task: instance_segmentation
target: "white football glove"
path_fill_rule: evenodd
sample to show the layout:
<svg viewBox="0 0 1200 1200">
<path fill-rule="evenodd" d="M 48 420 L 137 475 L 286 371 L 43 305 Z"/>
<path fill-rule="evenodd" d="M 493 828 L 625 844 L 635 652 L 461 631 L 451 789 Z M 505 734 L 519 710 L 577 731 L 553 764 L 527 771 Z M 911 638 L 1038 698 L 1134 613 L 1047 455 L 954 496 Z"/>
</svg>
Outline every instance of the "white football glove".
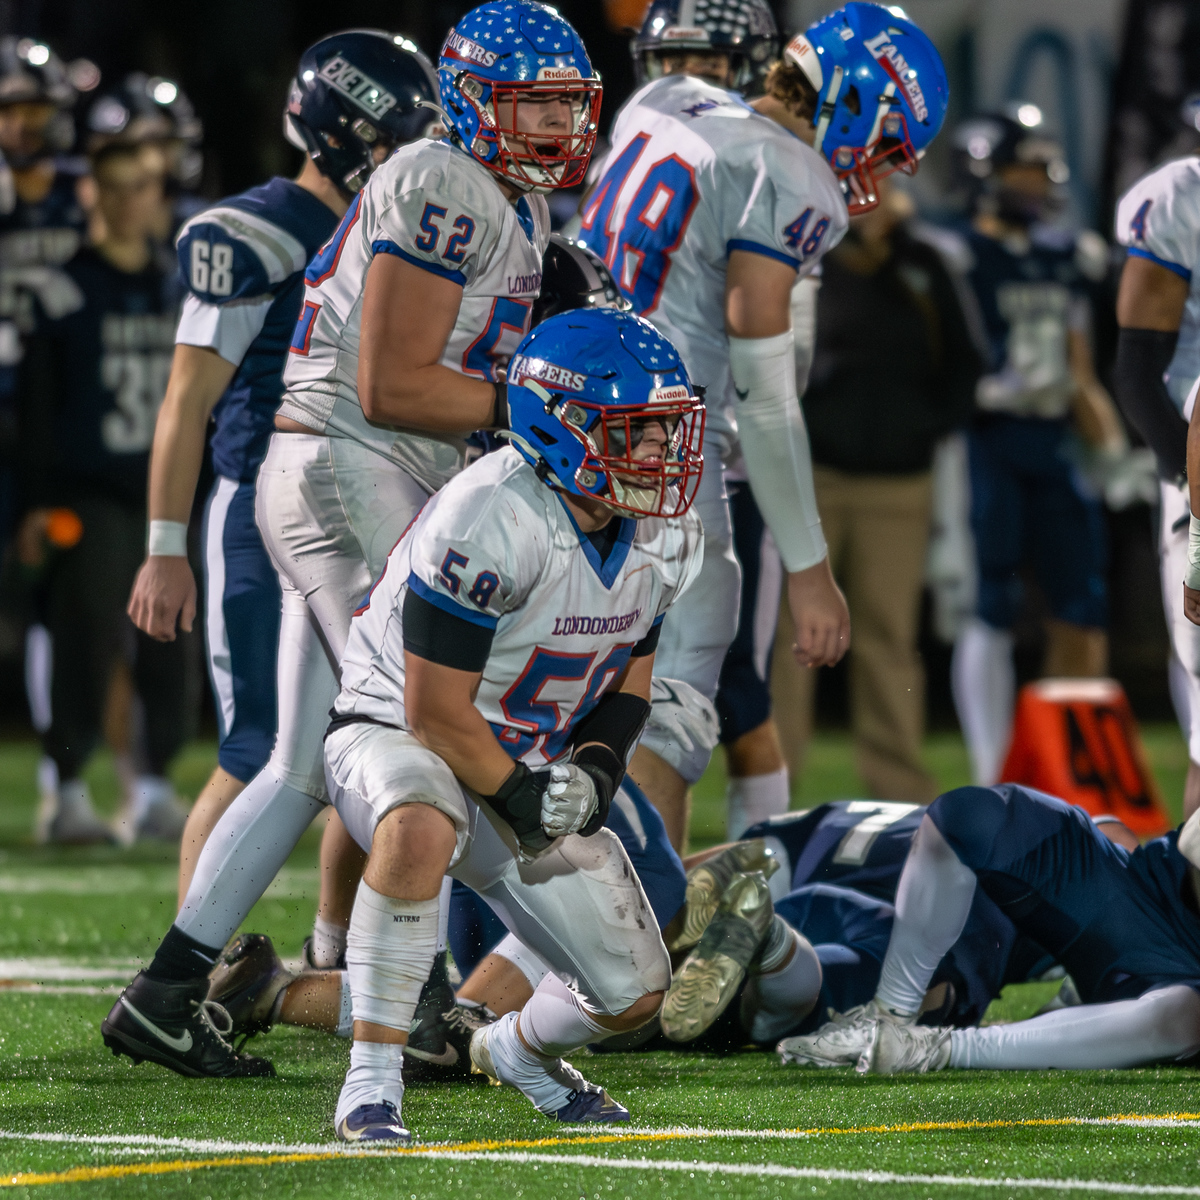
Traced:
<svg viewBox="0 0 1200 1200">
<path fill-rule="evenodd" d="M 558 763 L 550 767 L 550 782 L 543 794 L 541 806 L 541 825 L 546 834 L 553 839 L 579 832 L 598 810 L 599 798 L 594 781 L 586 772 L 572 764 Z"/>
</svg>

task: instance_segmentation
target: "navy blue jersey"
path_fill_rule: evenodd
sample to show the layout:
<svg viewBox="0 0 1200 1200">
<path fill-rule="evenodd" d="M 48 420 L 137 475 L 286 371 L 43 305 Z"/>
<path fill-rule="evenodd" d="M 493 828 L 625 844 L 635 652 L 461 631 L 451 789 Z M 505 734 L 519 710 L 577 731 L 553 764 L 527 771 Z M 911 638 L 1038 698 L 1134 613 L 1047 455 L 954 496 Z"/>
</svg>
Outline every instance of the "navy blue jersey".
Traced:
<svg viewBox="0 0 1200 1200">
<path fill-rule="evenodd" d="M 875 994 L 895 915 L 892 905 L 853 889 L 825 884 L 814 884 L 796 889 L 776 904 L 776 911 L 811 942 L 822 965 L 822 990 L 816 1007 L 789 1036 L 816 1029 L 828 1019 L 828 1011 L 842 1012 L 869 1001 Z M 1015 934 L 1012 925 L 991 905 L 973 907 L 962 934 L 939 965 L 930 986 L 948 983 L 953 989 L 945 1006 L 936 1013 L 938 1023 L 964 1027 L 977 1024 L 1007 980 L 1005 967 Z"/>
<path fill-rule="evenodd" d="M 1200 917 L 1175 832 L 1130 852 L 1107 840 L 1082 809 L 1029 788 L 1007 784 L 989 788 L 965 787 L 945 794 L 929 805 L 929 815 L 960 860 L 975 872 L 979 882 L 976 898 L 985 892 L 1022 933 L 1047 948 L 1071 973 L 1085 1004 L 1133 998 L 1155 988 L 1184 983 L 1200 990 Z"/>
<path fill-rule="evenodd" d="M 1075 387 L 1069 364 L 1068 331 L 1088 328 L 1092 290 L 1097 270 L 1103 273 L 1103 260 L 1098 261 L 1090 240 L 1036 226 L 1028 236 L 997 240 L 969 227 L 963 231 L 971 262 L 967 278 L 979 308 L 986 339 L 985 374 L 977 383 L 976 399 L 979 410 L 1019 417 L 1063 420 L 1069 415 Z"/>
<path fill-rule="evenodd" d="M 236 374 L 214 410 L 213 464 L 217 474 L 243 482 L 252 482 L 264 453 L 283 392 L 282 371 L 301 305 L 306 263 L 334 232 L 339 219 L 323 202 L 290 180 L 276 178 L 200 212 L 185 223 L 176 242 L 181 276 L 189 294 L 177 340 L 190 344 L 221 346 L 208 339 L 220 319 L 239 327 L 246 334 L 239 345 L 240 361 Z"/>
<path fill-rule="evenodd" d="M 169 277 L 156 261 L 137 273 L 122 272 L 91 248 L 85 247 L 62 269 L 77 291 L 78 301 L 73 312 L 54 318 L 42 313 L 22 365 L 22 470 L 27 481 L 26 503 L 32 505 L 67 503 L 81 491 L 96 491 L 135 506 L 144 505 L 149 454 L 157 414 L 170 370 L 176 314 Z"/>
<path fill-rule="evenodd" d="M 778 894 L 812 883 L 836 883 L 893 903 L 897 882 L 912 839 L 926 810 L 923 806 L 899 802 L 850 800 L 830 802 L 807 811 L 784 814 L 747 829 L 742 838 L 764 837 L 780 859 L 781 869 L 772 881 L 774 893 Z"/>
<path fill-rule="evenodd" d="M 34 204 L 17 198 L 11 211 L 0 215 L 0 410 L 7 410 L 13 420 L 18 366 L 23 353 L 24 340 L 33 332 L 38 312 L 60 315 L 71 309 L 76 301 L 74 290 L 63 278 L 60 268 L 74 256 L 82 244 L 87 220 L 76 196 L 78 173 L 64 169 L 58 171 L 46 196 Z"/>
</svg>

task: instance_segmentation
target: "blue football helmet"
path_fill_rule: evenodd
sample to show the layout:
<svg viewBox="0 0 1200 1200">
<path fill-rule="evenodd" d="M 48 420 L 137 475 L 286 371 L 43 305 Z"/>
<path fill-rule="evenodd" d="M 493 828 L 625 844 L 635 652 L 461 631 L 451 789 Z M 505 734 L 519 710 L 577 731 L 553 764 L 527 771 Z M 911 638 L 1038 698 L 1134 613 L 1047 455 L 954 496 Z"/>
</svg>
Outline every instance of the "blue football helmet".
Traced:
<svg viewBox="0 0 1200 1200">
<path fill-rule="evenodd" d="M 675 348 L 653 325 L 632 313 L 608 308 L 563 311 L 534 328 L 520 343 L 508 367 L 507 386 L 510 430 L 505 434 L 549 486 L 563 492 L 600 501 L 626 515 L 680 517 L 693 503 L 703 467 L 702 447 L 705 411 Z M 649 424 L 660 426 L 666 443 L 658 453 L 638 452 Z"/>
<path fill-rule="evenodd" d="M 10 167 L 20 169 L 72 147 L 75 135 L 71 109 L 78 95 L 71 82 L 68 70 L 56 53 L 44 43 L 28 37 L 6 36 L 0 39 L 0 107 L 28 103 L 51 105 L 55 111 L 39 130 L 24 129 L 15 143 L 3 147 L 4 158 Z"/>
<path fill-rule="evenodd" d="M 639 84 L 663 76 L 662 56 L 683 53 L 726 53 L 730 60 L 730 76 L 720 85 L 739 91 L 750 91 L 763 78 L 769 63 L 778 56 L 779 36 L 774 14 L 766 0 L 653 0 L 646 13 L 641 29 L 630 45 Z"/>
<path fill-rule="evenodd" d="M 289 141 L 307 154 L 327 177 L 346 193 L 353 194 L 360 190 L 380 160 L 377 150 L 381 147 L 387 150 L 420 137 L 437 115 L 437 80 L 430 62 L 411 39 L 380 30 L 362 29 L 335 33 L 315 43 L 301 57 L 285 109 L 284 132 Z"/>
<path fill-rule="evenodd" d="M 438 70 L 441 97 L 452 140 L 481 163 L 525 191 L 546 191 L 575 187 L 583 181 L 596 139 L 602 88 L 576 31 L 552 8 L 525 0 L 493 0 L 472 10 L 451 29 L 442 50 Z M 562 128 L 552 133 L 518 128 L 518 102 L 531 100 L 564 101 Z"/>
<path fill-rule="evenodd" d="M 923 151 L 941 129 L 948 103 L 948 82 L 940 55 L 926 34 L 895 10 L 876 3 L 852 2 L 826 16 L 792 39 L 783 53 L 786 61 L 801 70 L 818 94 L 815 147 L 829 162 L 838 176 L 852 214 L 868 211 L 879 203 L 875 180 L 897 170 L 914 175 Z"/>
</svg>

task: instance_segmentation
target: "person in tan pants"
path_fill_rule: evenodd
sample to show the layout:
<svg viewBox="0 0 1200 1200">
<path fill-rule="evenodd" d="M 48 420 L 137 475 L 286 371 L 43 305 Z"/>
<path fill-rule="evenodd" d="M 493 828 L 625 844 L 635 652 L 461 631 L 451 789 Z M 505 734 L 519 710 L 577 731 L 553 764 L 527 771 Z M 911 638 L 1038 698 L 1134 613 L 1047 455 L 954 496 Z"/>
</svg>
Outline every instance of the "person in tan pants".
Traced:
<svg viewBox="0 0 1200 1200">
<path fill-rule="evenodd" d="M 817 303 L 816 351 L 803 405 L 812 443 L 816 495 L 834 574 L 846 596 L 856 637 L 849 656 L 851 721 L 857 770 L 871 797 L 920 802 L 932 801 L 939 788 L 920 760 L 924 720 L 924 669 L 916 645 L 932 504 L 931 463 L 935 442 L 966 421 L 980 364 L 955 285 L 937 250 L 909 230 L 912 205 L 907 195 L 885 181 L 880 208 L 853 221 L 845 242 L 828 255 Z M 794 631 L 782 608 L 773 656 L 771 697 L 793 781 L 801 774 L 811 730 L 816 673 L 799 669 L 789 655 Z"/>
</svg>

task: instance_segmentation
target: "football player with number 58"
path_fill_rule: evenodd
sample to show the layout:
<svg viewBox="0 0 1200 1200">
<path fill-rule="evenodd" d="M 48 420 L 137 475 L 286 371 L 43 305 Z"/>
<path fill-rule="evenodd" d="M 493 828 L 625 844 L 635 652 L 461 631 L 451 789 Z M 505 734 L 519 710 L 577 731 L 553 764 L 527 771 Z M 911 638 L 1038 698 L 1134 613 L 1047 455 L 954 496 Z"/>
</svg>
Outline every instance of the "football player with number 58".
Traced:
<svg viewBox="0 0 1200 1200">
<path fill-rule="evenodd" d="M 428 498 L 463 469 L 472 431 L 507 426 L 507 403 L 501 369 L 525 332 L 550 229 L 544 192 L 580 183 L 594 145 L 601 90 L 578 35 L 553 9 L 524 0 L 494 0 L 469 12 L 448 34 L 437 69 L 446 138 L 413 142 L 398 149 L 355 196 L 335 233 L 307 267 L 304 296 L 283 377 L 286 391 L 256 484 L 256 520 L 284 591 L 279 660 L 280 727 L 271 761 L 230 807 L 206 846 L 183 908 L 151 964 L 124 993 L 103 1028 L 110 1046 L 188 1074 L 268 1074 L 269 1063 L 234 1053 L 208 1017 L 204 960 L 213 961 L 327 800 L 322 749 L 351 618 L 399 537 Z"/>
</svg>

